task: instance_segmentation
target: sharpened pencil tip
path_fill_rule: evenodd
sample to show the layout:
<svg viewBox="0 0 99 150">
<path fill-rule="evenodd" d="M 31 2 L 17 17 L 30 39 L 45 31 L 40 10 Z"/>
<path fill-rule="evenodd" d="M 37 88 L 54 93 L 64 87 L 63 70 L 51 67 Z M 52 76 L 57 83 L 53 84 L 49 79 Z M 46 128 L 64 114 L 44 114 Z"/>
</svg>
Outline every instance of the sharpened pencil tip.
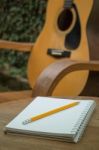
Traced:
<svg viewBox="0 0 99 150">
<path fill-rule="evenodd" d="M 21 123 L 24 125 L 25 125 L 31 122 L 31 120 L 29 119 L 26 120 Z"/>
</svg>

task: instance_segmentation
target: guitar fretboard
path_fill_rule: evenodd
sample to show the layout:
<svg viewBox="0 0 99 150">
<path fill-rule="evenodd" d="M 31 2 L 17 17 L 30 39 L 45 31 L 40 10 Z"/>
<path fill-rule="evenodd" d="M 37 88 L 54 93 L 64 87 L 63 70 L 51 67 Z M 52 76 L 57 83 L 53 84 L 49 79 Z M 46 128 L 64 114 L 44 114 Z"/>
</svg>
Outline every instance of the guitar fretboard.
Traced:
<svg viewBox="0 0 99 150">
<path fill-rule="evenodd" d="M 64 4 L 64 8 L 71 8 L 73 3 L 73 0 L 65 0 Z"/>
</svg>

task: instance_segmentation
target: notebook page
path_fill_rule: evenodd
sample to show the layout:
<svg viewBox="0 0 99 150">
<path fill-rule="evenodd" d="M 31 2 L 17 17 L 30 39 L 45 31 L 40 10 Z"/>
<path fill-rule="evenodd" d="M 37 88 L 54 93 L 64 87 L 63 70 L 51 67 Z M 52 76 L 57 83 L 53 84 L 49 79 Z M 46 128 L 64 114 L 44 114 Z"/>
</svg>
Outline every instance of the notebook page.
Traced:
<svg viewBox="0 0 99 150">
<path fill-rule="evenodd" d="M 75 134 L 77 130 L 78 127 L 79 129 L 79 125 L 76 123 L 79 122 L 79 119 L 84 111 L 87 110 L 88 110 L 88 105 L 90 108 L 90 105 L 94 102 L 90 100 L 81 100 L 79 104 L 75 106 L 60 112 L 49 116 L 36 121 L 28 124 L 27 125 L 23 125 L 22 122 L 27 119 L 34 116 L 48 111 L 64 105 L 69 104 L 75 101 L 80 101 L 78 100 L 71 100 L 54 98 L 42 97 L 38 97 L 28 105 L 21 113 L 6 126 L 6 128 L 14 130 L 21 132 L 21 131 L 35 133 L 33 132 L 40 133 L 51 134 L 56 135 L 54 134 L 65 135 L 63 136 L 67 135 L 70 136 Z M 76 124 L 76 128 L 75 132 L 72 132 L 75 127 Z"/>
</svg>

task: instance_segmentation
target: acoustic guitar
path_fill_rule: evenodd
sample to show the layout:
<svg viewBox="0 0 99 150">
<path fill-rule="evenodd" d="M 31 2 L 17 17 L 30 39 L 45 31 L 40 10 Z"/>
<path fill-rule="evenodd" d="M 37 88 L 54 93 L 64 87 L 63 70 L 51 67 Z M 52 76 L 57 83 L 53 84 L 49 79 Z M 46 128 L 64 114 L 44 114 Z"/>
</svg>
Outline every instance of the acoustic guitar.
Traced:
<svg viewBox="0 0 99 150">
<path fill-rule="evenodd" d="M 43 29 L 35 44 L 31 53 L 28 65 L 28 76 L 31 87 L 33 88 L 34 85 L 37 78 L 42 71 L 50 64 L 59 60 L 63 59 L 82 60 L 86 60 L 88 61 L 90 59 L 89 52 L 87 37 L 86 32 L 86 27 L 90 14 L 93 4 L 93 0 L 87 0 L 86 2 L 83 0 L 49 0 L 47 10 L 46 21 Z M 87 71 L 76 71 L 74 72 L 69 74 L 60 81 L 60 82 L 55 89 L 53 93 L 54 96 L 75 96 L 80 94 L 86 84 L 89 72 Z"/>
</svg>

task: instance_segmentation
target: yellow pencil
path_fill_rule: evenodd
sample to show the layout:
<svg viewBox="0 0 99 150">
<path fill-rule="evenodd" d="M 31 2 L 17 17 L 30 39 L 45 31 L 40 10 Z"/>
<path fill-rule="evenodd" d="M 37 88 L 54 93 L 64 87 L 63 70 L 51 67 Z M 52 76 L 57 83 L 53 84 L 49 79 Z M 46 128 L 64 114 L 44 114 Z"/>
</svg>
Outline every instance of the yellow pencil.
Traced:
<svg viewBox="0 0 99 150">
<path fill-rule="evenodd" d="M 74 106 L 80 103 L 78 102 L 74 102 L 72 103 L 71 103 L 67 105 L 62 106 L 57 108 L 44 113 L 40 114 L 36 116 L 32 117 L 31 118 L 24 121 L 23 122 L 24 125 L 32 122 L 43 118 L 48 116 L 59 112 Z"/>
</svg>

